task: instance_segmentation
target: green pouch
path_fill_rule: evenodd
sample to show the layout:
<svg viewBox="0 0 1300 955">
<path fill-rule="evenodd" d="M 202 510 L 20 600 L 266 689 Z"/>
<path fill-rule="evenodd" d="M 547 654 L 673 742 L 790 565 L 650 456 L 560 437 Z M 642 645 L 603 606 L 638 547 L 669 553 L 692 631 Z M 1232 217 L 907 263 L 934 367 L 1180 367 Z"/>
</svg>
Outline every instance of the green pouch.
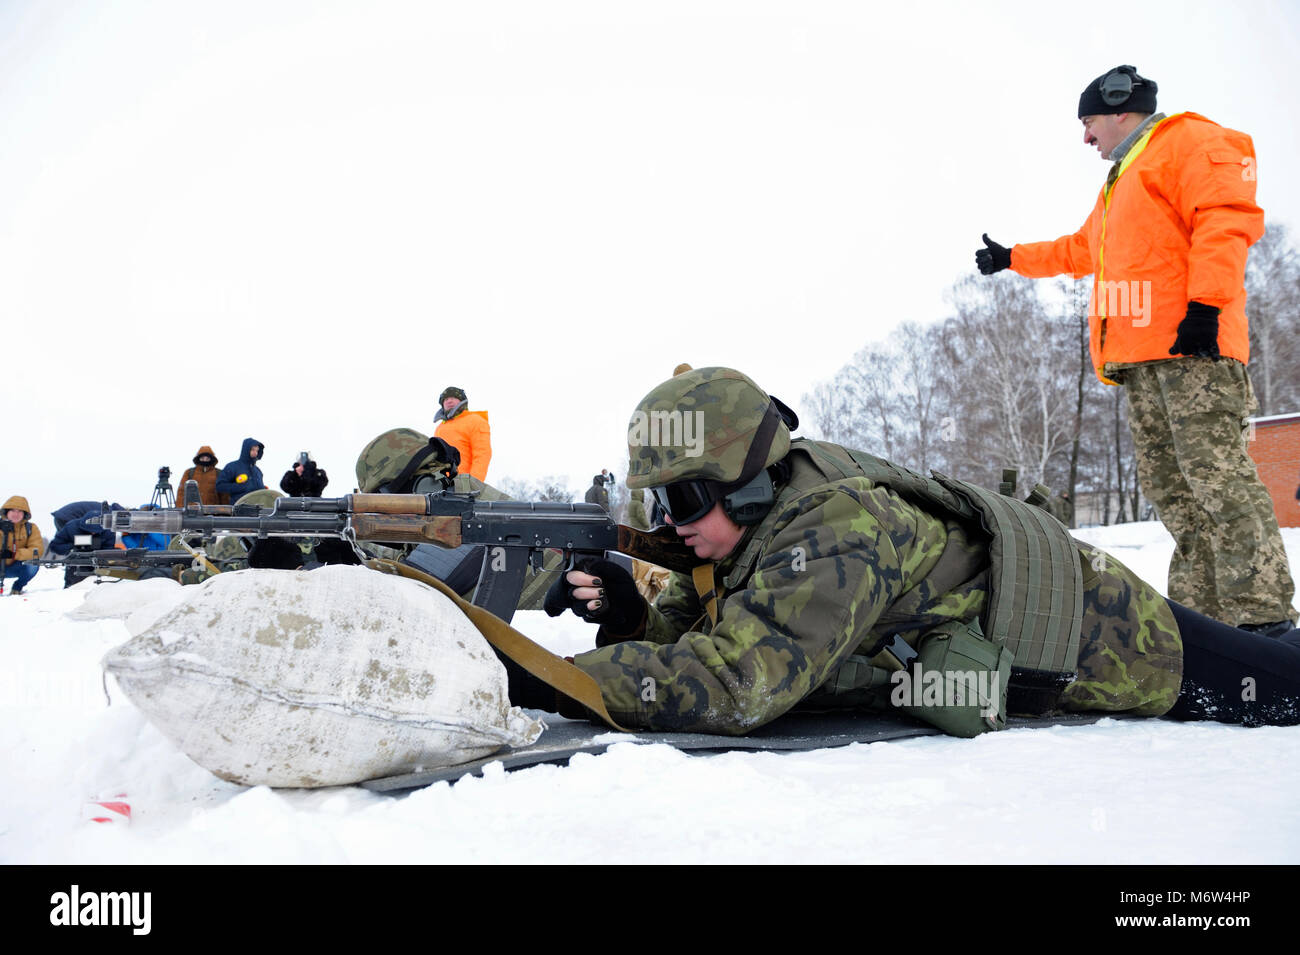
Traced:
<svg viewBox="0 0 1300 955">
<path fill-rule="evenodd" d="M 855 654 L 849 656 L 839 668 L 819 687 L 810 694 L 799 704 L 800 709 L 823 710 L 856 709 L 875 711 L 886 711 L 890 710 L 891 671 L 882 667 L 874 666 L 866 656 Z"/>
<path fill-rule="evenodd" d="M 895 672 L 891 702 L 908 714 L 955 736 L 970 737 L 1005 727 L 1009 679 L 1014 655 L 1010 650 L 986 639 L 977 619 L 969 622 L 954 621 L 924 635 L 919 642 L 917 658 L 906 671 Z"/>
</svg>

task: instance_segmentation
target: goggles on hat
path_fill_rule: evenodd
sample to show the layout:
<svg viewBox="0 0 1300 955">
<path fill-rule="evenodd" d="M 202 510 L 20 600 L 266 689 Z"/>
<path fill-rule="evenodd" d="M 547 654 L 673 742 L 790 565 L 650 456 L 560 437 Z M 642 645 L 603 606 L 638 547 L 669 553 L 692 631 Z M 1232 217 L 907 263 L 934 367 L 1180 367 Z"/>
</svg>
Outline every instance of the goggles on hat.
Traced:
<svg viewBox="0 0 1300 955">
<path fill-rule="evenodd" d="M 669 517 L 676 526 L 693 523 L 706 515 L 723 495 L 719 483 L 710 480 L 692 479 L 650 488 L 657 515 Z"/>
</svg>

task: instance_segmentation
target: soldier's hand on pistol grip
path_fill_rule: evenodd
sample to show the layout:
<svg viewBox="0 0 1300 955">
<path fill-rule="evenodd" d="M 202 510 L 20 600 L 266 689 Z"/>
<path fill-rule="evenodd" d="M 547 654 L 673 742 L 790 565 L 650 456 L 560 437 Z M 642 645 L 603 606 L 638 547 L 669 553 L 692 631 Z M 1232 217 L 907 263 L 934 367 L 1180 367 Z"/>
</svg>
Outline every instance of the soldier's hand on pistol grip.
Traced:
<svg viewBox="0 0 1300 955">
<path fill-rule="evenodd" d="M 637 590 L 631 574 L 616 563 L 601 558 L 580 562 L 576 569 L 559 576 L 546 595 L 543 608 L 550 617 L 558 616 L 567 609 L 589 622 L 600 624 L 608 636 L 624 636 L 637 633 L 643 628 L 647 610 L 645 601 Z"/>
<path fill-rule="evenodd" d="M 1186 355 L 1192 357 L 1206 357 L 1216 359 L 1221 358 L 1218 343 L 1219 313 L 1221 309 L 1191 300 L 1188 305 L 1186 314 L 1177 329 L 1175 342 L 1168 352 L 1172 355 Z"/>
<path fill-rule="evenodd" d="M 1011 261 L 1011 250 L 989 239 L 987 232 L 981 236 L 987 248 L 978 250 L 975 255 L 977 267 L 981 274 L 990 275 L 1010 267 Z"/>
</svg>

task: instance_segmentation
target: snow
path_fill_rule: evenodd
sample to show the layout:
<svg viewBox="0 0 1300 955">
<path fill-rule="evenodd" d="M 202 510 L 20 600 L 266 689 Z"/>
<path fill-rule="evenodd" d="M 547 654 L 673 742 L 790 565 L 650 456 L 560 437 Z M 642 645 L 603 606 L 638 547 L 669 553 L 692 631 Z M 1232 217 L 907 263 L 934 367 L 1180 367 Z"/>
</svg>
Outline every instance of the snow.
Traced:
<svg viewBox="0 0 1300 955">
<path fill-rule="evenodd" d="M 307 791 L 246 788 L 219 780 L 184 756 L 107 681 L 113 703 L 107 705 L 99 659 L 131 636 L 127 621 L 155 620 L 176 598 L 175 588 L 86 582 L 65 592 L 60 575 L 43 569 L 20 597 L 0 597 L 0 702 L 4 797 L 0 811 L 0 863 L 51 863 L 760 862 L 1294 863 L 1300 860 L 1300 817 L 1293 805 L 1300 786 L 1300 728 L 1255 728 L 1145 720 L 1105 720 L 1089 726 L 1006 731 L 969 740 L 936 737 L 787 754 L 749 753 L 691 757 L 667 746 L 619 742 L 601 756 L 579 755 L 566 766 L 543 765 L 508 773 L 495 763 L 484 775 L 392 797 L 349 786 Z M 1162 588 L 1172 543 L 1158 523 L 1080 530 L 1077 535 L 1104 548 Z M 559 653 L 587 648 L 592 631 L 575 618 L 520 613 L 515 626 Z M 131 821 L 105 824 L 88 820 L 87 803 L 120 794 L 131 804 Z M 1293 567 L 1300 566 L 1300 528 L 1282 531 Z"/>
</svg>

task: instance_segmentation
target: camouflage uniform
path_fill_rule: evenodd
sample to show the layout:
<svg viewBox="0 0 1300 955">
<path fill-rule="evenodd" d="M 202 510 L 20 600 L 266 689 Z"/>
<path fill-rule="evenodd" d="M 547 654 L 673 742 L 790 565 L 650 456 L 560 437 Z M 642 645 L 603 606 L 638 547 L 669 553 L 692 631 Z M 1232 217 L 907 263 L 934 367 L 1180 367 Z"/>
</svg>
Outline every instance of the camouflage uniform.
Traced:
<svg viewBox="0 0 1300 955">
<path fill-rule="evenodd" d="M 978 530 L 931 514 L 863 478 L 816 484 L 809 490 L 796 490 L 817 466 L 795 440 L 792 481 L 777 498 L 770 527 L 761 537 L 752 530 L 716 572 L 721 594 L 717 625 L 710 625 L 690 579 L 678 573 L 650 610 L 643 639 L 619 643 L 576 656 L 575 663 L 597 680 L 612 716 L 624 725 L 654 729 L 742 734 L 771 721 L 820 689 L 808 702 L 833 706 L 838 695 L 854 706 L 864 703 L 859 680 L 836 679 L 838 670 L 883 636 L 900 633 L 909 643 L 947 621 L 971 619 L 983 611 L 988 588 L 988 539 Z M 1077 680 L 1066 689 L 1061 709 L 1119 711 L 1159 716 L 1177 700 L 1181 671 L 1181 643 L 1166 600 L 1116 560 L 1079 543 L 1084 560 L 1085 602 Z M 866 703 L 879 709 L 887 705 L 887 692 Z"/>
<path fill-rule="evenodd" d="M 1183 358 L 1113 369 L 1125 385 L 1141 486 L 1176 543 L 1169 570 L 1168 590 L 1170 598 L 1207 616 L 1234 626 L 1296 619 L 1291 603 L 1295 592 L 1273 505 L 1246 447 L 1246 420 L 1258 407 L 1245 366 L 1233 359 Z"/>
<path fill-rule="evenodd" d="M 864 684 L 863 652 L 887 635 L 899 634 L 910 643 L 950 621 L 970 621 L 984 611 L 989 585 L 989 538 L 979 527 L 931 513 L 864 477 L 831 478 L 812 451 L 851 461 L 838 445 L 791 440 L 784 423 L 776 429 L 764 466 L 785 458 L 790 471 L 765 519 L 748 531 L 714 573 L 719 596 L 716 625 L 706 615 L 691 580 L 678 574 L 648 613 L 644 628 L 636 637 L 576 656 L 574 662 L 596 680 L 612 716 L 624 726 L 743 735 L 801 703 L 885 706 L 889 693 Z M 1181 675 L 1181 641 L 1166 600 L 1118 562 L 1079 543 L 1084 569 L 1084 603 L 1077 677 L 1060 698 L 1059 707 L 1161 715 L 1177 700 Z M 648 487 L 692 476 L 733 482 L 749 449 L 763 394 L 740 373 L 717 368 L 696 370 L 651 392 L 637 412 L 672 405 L 685 411 L 704 410 L 715 423 L 693 462 L 687 449 L 651 444 L 637 431 L 647 419 L 634 417 L 630 431 L 629 486 Z"/>
</svg>

